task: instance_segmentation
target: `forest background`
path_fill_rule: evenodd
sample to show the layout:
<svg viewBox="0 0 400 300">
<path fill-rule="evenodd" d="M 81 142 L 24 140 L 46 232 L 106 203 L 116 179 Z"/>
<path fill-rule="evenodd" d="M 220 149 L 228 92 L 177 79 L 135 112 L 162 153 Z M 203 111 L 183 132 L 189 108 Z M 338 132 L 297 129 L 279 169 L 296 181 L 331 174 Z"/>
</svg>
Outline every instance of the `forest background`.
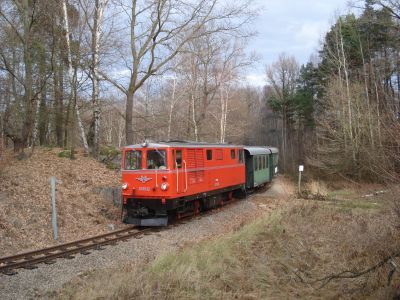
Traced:
<svg viewBox="0 0 400 300">
<path fill-rule="evenodd" d="M 319 52 L 307 64 L 299 65 L 294 56 L 282 53 L 275 63 L 265 66 L 266 86 L 261 89 L 248 84 L 245 79 L 246 70 L 258 62 L 256 55 L 249 55 L 246 46 L 251 38 L 261 38 L 252 29 L 252 24 L 257 17 L 257 8 L 251 0 L 238 1 L 232 4 L 217 0 L 183 1 L 154 0 L 150 1 L 130 0 L 72 0 L 68 1 L 2 0 L 0 6 L 0 151 L 11 147 L 22 159 L 38 145 L 71 148 L 82 147 L 88 154 L 98 157 L 103 146 L 119 147 L 148 140 L 183 140 L 275 146 L 280 149 L 280 171 L 295 174 L 298 164 L 306 164 L 316 176 L 325 177 L 333 175 L 353 180 L 397 182 L 400 171 L 400 2 L 391 0 L 379 1 L 368 0 L 356 2 L 360 14 L 339 15 L 324 38 Z"/>
</svg>

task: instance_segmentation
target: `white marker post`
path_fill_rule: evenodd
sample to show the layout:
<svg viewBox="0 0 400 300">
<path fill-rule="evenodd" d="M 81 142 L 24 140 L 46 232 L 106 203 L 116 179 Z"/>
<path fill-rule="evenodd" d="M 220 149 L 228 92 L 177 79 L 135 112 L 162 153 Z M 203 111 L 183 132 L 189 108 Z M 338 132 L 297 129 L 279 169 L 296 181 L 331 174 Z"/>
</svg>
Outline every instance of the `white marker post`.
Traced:
<svg viewBox="0 0 400 300">
<path fill-rule="evenodd" d="M 57 240 L 58 240 L 58 229 L 57 224 L 56 205 L 56 179 L 55 177 L 51 177 L 50 179 L 51 189 L 51 193 L 52 211 L 52 222 L 54 239 Z"/>
<path fill-rule="evenodd" d="M 298 187 L 298 191 L 300 195 L 301 192 L 301 175 L 304 170 L 304 165 L 299 165 L 299 174 Z"/>
</svg>

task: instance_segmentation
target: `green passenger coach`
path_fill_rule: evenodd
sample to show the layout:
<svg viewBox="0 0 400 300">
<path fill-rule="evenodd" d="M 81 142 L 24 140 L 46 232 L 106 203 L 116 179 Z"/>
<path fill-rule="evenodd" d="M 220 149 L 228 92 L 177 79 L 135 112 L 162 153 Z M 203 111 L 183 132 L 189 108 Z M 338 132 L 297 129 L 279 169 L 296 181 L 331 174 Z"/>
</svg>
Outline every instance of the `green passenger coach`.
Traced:
<svg viewBox="0 0 400 300">
<path fill-rule="evenodd" d="M 244 147 L 245 153 L 246 175 L 246 188 L 251 189 L 257 187 L 262 186 L 271 181 L 273 177 L 278 171 L 277 164 L 278 166 L 278 149 L 276 148 L 264 146 L 260 147 L 246 146 L 248 147 Z"/>
</svg>

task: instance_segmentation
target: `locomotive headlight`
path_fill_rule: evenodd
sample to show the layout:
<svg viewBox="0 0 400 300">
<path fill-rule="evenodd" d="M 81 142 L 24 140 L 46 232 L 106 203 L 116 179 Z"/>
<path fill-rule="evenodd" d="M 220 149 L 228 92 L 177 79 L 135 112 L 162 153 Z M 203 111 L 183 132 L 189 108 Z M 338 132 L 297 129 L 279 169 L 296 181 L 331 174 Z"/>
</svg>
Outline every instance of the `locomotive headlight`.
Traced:
<svg viewBox="0 0 400 300">
<path fill-rule="evenodd" d="M 166 191 L 168 188 L 168 183 L 164 182 L 163 182 L 160 187 L 161 187 L 161 190 Z"/>
<path fill-rule="evenodd" d="M 123 183 L 122 186 L 121 186 L 123 190 L 126 190 L 128 188 L 128 184 L 127 183 Z"/>
</svg>

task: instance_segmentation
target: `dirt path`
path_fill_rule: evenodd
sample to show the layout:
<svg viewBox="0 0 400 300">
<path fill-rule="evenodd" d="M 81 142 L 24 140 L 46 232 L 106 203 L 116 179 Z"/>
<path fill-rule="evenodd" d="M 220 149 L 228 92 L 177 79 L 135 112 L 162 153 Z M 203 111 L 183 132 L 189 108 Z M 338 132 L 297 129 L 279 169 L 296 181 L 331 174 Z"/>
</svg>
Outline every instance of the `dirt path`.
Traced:
<svg viewBox="0 0 400 300">
<path fill-rule="evenodd" d="M 269 198 L 276 199 L 287 199 L 294 194 L 295 190 L 295 188 L 292 182 L 290 182 L 287 178 L 280 176 L 279 176 L 275 178 L 273 182 L 261 195 Z"/>
</svg>

